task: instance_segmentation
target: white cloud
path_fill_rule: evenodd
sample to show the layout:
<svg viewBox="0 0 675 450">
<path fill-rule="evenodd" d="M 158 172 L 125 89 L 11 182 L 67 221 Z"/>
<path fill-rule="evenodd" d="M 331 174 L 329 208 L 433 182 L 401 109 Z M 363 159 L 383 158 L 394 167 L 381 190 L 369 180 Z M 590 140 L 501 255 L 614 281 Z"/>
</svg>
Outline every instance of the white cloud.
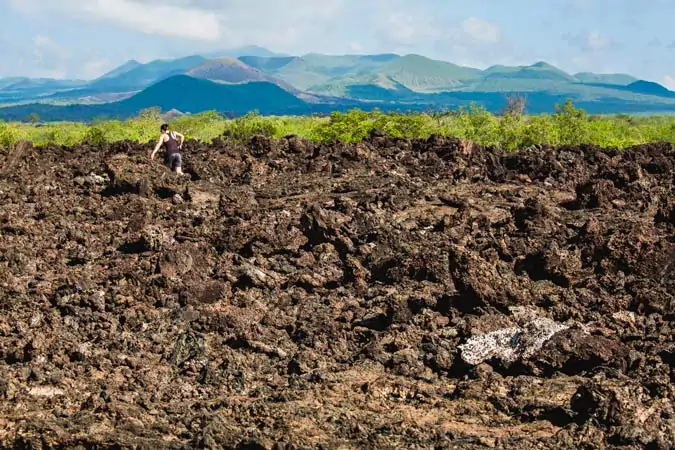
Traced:
<svg viewBox="0 0 675 450">
<path fill-rule="evenodd" d="M 218 18 L 215 13 L 203 10 L 184 1 L 164 2 L 156 0 L 149 1 L 141 0 L 65 0 L 61 1 L 47 0 L 11 0 L 10 4 L 15 8 L 25 13 L 35 14 L 53 11 L 65 13 L 72 17 L 88 20 L 95 20 L 109 23 L 150 34 L 192 39 L 209 40 L 215 40 L 221 37 L 221 31 Z"/>
<path fill-rule="evenodd" d="M 98 77 L 104 74 L 115 67 L 115 66 L 109 59 L 105 58 L 98 59 L 94 59 L 89 61 L 84 64 L 79 78 L 89 79 L 93 79 Z"/>
<path fill-rule="evenodd" d="M 567 33 L 563 35 L 563 39 L 573 46 L 581 50 L 585 53 L 593 53 L 598 54 L 613 48 L 618 48 L 619 44 L 613 40 L 611 36 L 602 33 L 596 30 L 592 30 L 584 33 L 576 34 Z"/>
<path fill-rule="evenodd" d="M 354 35 L 345 40 L 345 32 L 351 24 L 349 20 L 352 11 L 362 7 L 350 0 L 287 0 L 281 1 L 263 0 L 0 0 L 0 5 L 4 2 L 11 17 L 40 24 L 40 29 L 50 28 L 53 38 L 60 39 L 75 59 L 71 58 L 59 51 L 56 58 L 43 49 L 40 60 L 31 58 L 39 50 L 33 47 L 47 44 L 9 35 L 3 38 L 9 43 L 0 47 L 5 49 L 0 56 L 0 77 L 15 73 L 36 74 L 57 67 L 72 76 L 91 78 L 111 66 L 102 60 L 109 59 L 117 65 L 131 58 L 145 61 L 162 57 L 173 57 L 254 44 L 293 54 L 314 51 L 328 53 L 346 51 L 346 43 L 357 40 Z M 79 21 L 87 28 L 100 26 L 101 33 L 90 33 L 78 42 L 59 34 L 70 27 L 69 35 L 76 34 Z M 25 56 L 30 70 L 17 64 Z M 137 32 L 160 38 L 145 40 Z M 358 41 L 365 51 L 371 51 L 367 43 Z M 117 44 L 109 37 L 119 35 L 121 41 Z"/>
<path fill-rule="evenodd" d="M 607 36 L 600 33 L 596 31 L 590 31 L 585 37 L 585 45 L 587 49 L 594 52 L 601 51 L 608 48 L 612 43 L 611 39 Z"/>
<path fill-rule="evenodd" d="M 192 7 L 175 6 L 161 2 L 153 3 L 128 0 L 83 0 L 75 3 L 94 18 L 108 21 L 151 34 L 156 34 L 186 38 L 210 40 L 218 39 L 220 35 L 219 23 L 215 14 Z"/>
<path fill-rule="evenodd" d="M 430 18 L 420 15 L 414 15 L 401 12 L 391 12 L 385 18 L 378 29 L 378 33 L 382 38 L 386 45 L 392 45 L 404 48 L 417 45 L 421 43 L 436 40 L 442 37 L 441 33 L 432 22 Z"/>
<path fill-rule="evenodd" d="M 486 67 L 493 64 L 506 64 L 515 62 L 514 57 L 518 57 L 513 45 L 503 36 L 500 28 L 497 24 L 478 17 L 464 17 L 451 14 L 443 14 L 426 2 L 411 9 L 410 2 L 392 0 L 379 3 L 379 10 L 370 9 L 368 17 L 372 17 L 373 40 L 364 39 L 360 41 L 367 50 L 372 52 L 417 53 L 433 58 L 447 60 L 457 64 L 475 67 Z"/>
<path fill-rule="evenodd" d="M 663 85 L 667 88 L 672 91 L 675 91 L 675 76 L 666 75 L 663 79 Z"/>
<path fill-rule="evenodd" d="M 350 42 L 349 44 L 349 48 L 350 50 L 355 52 L 359 52 L 363 50 L 363 46 L 359 43 L 357 42 Z"/>
<path fill-rule="evenodd" d="M 43 62 L 45 56 L 49 57 L 54 53 L 61 52 L 57 45 L 55 45 L 49 37 L 42 35 L 36 35 L 33 39 L 33 49 L 34 55 L 39 62 Z"/>
<path fill-rule="evenodd" d="M 0 70 L 1 76 L 24 76 L 54 78 L 82 78 L 89 79 L 94 78 L 113 68 L 116 64 L 98 53 L 90 50 L 79 50 L 57 41 L 53 37 L 42 34 L 38 34 L 24 41 L 14 42 L 0 36 L 0 48 L 5 48 L 9 50 L 3 53 L 4 58 L 0 58 Z"/>
<path fill-rule="evenodd" d="M 131 58 L 144 61 L 164 57 L 175 57 L 248 45 L 259 45 L 275 51 L 298 55 L 310 52 L 334 54 L 349 53 L 415 53 L 460 64 L 482 68 L 495 64 L 530 64 L 538 60 L 557 61 L 564 70 L 597 71 L 604 68 L 641 75 L 640 71 L 648 70 L 656 80 L 666 73 L 671 73 L 663 57 L 653 64 L 643 63 L 640 54 L 628 58 L 618 54 L 616 39 L 625 39 L 610 22 L 620 23 L 629 5 L 637 0 L 619 0 L 623 8 L 613 8 L 602 26 L 597 28 L 596 11 L 611 4 L 611 0 L 555 0 L 554 6 L 528 7 L 527 12 L 488 0 L 476 0 L 483 6 L 454 5 L 436 0 L 422 0 L 413 5 L 409 0 L 26 0 L 0 0 L 12 25 L 14 20 L 30 22 L 29 30 L 41 30 L 51 38 L 51 42 L 31 41 L 33 31 L 5 31 L 4 39 L 9 44 L 0 43 L 0 77 L 9 73 L 65 72 L 70 76 L 93 77 Z M 645 48 L 645 53 L 659 50 L 645 44 L 657 34 L 656 30 L 625 42 L 626 50 L 632 51 L 639 41 Z M 521 26 L 529 27 L 532 40 L 513 30 Z M 54 57 L 46 47 L 52 44 L 60 46 Z M 481 14 L 487 4 L 492 4 L 490 17 Z M 664 49 L 672 39 L 661 32 Z M 558 37 L 567 31 L 568 45 Z M 572 22 L 566 21 L 572 14 L 579 19 Z M 19 66 L 22 57 L 25 65 Z"/>
<path fill-rule="evenodd" d="M 488 47 L 502 44 L 501 29 L 495 24 L 478 17 L 444 16 L 430 0 L 423 0 L 413 8 L 404 0 L 371 0 L 364 2 L 352 0 L 72 0 L 7 0 L 14 9 L 46 21 L 58 20 L 96 22 L 169 38 L 164 45 L 152 40 L 152 57 L 169 56 L 255 44 L 285 53 L 300 54 L 310 52 L 338 53 L 349 52 L 376 52 L 421 53 L 436 57 L 453 57 L 456 49 L 465 54 L 485 52 Z M 137 53 L 145 51 L 141 41 Z M 92 43 L 98 45 L 96 36 L 91 36 Z M 139 58 L 136 52 L 129 57 Z"/>
<path fill-rule="evenodd" d="M 462 29 L 467 36 L 476 41 L 489 44 L 494 44 L 500 42 L 500 29 L 498 25 L 482 19 L 472 17 L 463 21 L 461 25 Z"/>
<path fill-rule="evenodd" d="M 41 77 L 56 78 L 62 78 L 66 77 L 67 73 L 63 66 L 62 62 L 70 57 L 69 53 L 63 48 L 53 41 L 50 37 L 43 35 L 37 35 L 32 39 L 33 49 L 34 63 L 43 69 L 39 72 Z"/>
</svg>

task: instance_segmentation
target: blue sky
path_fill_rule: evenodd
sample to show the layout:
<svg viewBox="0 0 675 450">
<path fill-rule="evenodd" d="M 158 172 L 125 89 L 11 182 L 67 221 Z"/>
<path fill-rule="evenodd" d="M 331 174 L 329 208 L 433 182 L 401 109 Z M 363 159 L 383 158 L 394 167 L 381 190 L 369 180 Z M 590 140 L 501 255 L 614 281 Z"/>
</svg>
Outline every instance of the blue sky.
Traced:
<svg viewBox="0 0 675 450">
<path fill-rule="evenodd" d="M 314 52 L 337 54 L 389 52 L 414 53 L 480 68 L 496 64 L 530 64 L 543 60 L 572 73 L 582 71 L 625 73 L 661 83 L 675 90 L 675 35 L 672 31 L 675 3 L 671 0 L 650 0 L 641 6 L 639 0 L 474 0 L 470 2 L 455 0 L 6 0 L 0 0 L 0 76 L 38 76 L 92 78 L 132 58 L 145 61 L 155 58 L 181 56 L 203 51 L 220 50 L 245 45 L 260 45 L 274 51 L 295 54 Z"/>
</svg>

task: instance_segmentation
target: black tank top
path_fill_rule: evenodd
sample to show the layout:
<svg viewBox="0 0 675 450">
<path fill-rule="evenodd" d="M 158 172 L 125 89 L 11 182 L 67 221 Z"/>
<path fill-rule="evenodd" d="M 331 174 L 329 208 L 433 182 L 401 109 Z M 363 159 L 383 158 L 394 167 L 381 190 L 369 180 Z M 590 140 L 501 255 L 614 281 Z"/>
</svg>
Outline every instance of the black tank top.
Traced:
<svg viewBox="0 0 675 450">
<path fill-rule="evenodd" d="M 171 132 L 170 132 L 168 133 L 167 133 L 169 140 L 165 142 L 164 141 L 164 146 L 166 153 L 167 156 L 177 153 L 179 153 L 179 145 L 177 141 Z"/>
</svg>

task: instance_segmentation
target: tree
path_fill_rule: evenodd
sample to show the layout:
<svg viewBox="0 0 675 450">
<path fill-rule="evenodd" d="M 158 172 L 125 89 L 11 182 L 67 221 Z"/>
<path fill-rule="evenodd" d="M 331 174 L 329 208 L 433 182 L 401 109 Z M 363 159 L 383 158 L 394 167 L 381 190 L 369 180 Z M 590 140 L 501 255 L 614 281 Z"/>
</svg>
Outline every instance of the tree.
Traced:
<svg viewBox="0 0 675 450">
<path fill-rule="evenodd" d="M 582 109 L 575 107 L 571 99 L 567 99 L 564 105 L 555 104 L 556 113 L 553 117 L 558 129 L 559 136 L 562 144 L 567 145 L 578 145 L 589 142 L 588 116 L 586 112 Z"/>
<path fill-rule="evenodd" d="M 524 114 L 526 105 L 526 98 L 522 96 L 516 95 L 509 95 L 506 100 L 507 102 L 501 112 L 502 115 L 506 115 L 514 117 L 521 116 Z"/>
<path fill-rule="evenodd" d="M 29 113 L 28 120 L 29 122 L 34 125 L 38 123 L 40 120 L 39 115 L 36 113 L 31 113 L 30 115 Z"/>
<path fill-rule="evenodd" d="M 161 112 L 161 108 L 157 107 L 149 107 L 151 108 L 146 108 L 140 111 L 138 117 L 139 119 L 144 120 L 160 121 L 162 118 Z"/>
</svg>

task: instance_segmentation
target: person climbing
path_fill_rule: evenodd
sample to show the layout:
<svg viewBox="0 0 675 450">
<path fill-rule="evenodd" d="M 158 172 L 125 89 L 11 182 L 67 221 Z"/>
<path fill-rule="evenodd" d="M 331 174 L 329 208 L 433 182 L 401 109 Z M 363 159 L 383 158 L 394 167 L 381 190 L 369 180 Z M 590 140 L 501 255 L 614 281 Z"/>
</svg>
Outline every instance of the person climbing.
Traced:
<svg viewBox="0 0 675 450">
<path fill-rule="evenodd" d="M 168 124 L 162 124 L 160 128 L 161 134 L 156 146 L 150 156 L 151 161 L 162 146 L 165 148 L 164 163 L 168 167 L 173 170 L 179 175 L 183 175 L 182 168 L 182 156 L 180 152 L 184 141 L 184 136 L 180 133 L 173 131 L 169 131 L 169 127 Z M 176 138 L 180 138 L 180 144 Z"/>
</svg>

